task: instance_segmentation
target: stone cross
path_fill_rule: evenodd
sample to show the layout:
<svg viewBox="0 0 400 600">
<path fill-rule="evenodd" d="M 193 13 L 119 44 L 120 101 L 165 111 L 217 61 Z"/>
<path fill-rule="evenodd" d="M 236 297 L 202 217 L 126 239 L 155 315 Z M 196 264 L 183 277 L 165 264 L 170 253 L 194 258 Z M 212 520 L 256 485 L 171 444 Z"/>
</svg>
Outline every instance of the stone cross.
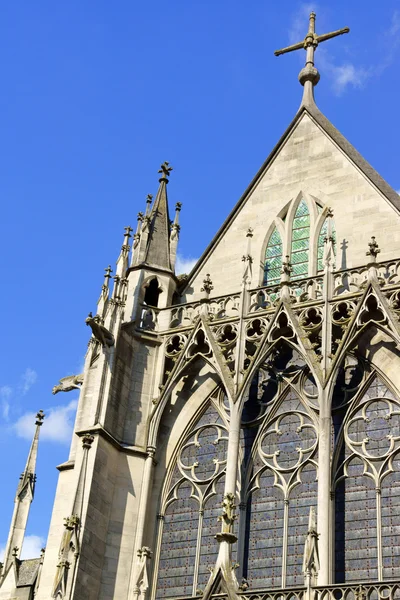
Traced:
<svg viewBox="0 0 400 600">
<path fill-rule="evenodd" d="M 168 182 L 168 178 L 170 174 L 170 172 L 174 169 L 170 166 L 168 161 L 165 161 L 161 166 L 158 172 L 159 173 L 162 175 L 159 181 L 164 181 Z"/>
<path fill-rule="evenodd" d="M 317 35 L 315 32 L 315 24 L 316 14 L 312 11 L 309 18 L 309 27 L 308 32 L 303 41 L 297 43 L 274 52 L 275 56 L 279 56 L 302 48 L 306 49 L 306 63 L 305 68 L 299 73 L 299 80 L 303 87 L 306 81 L 311 81 L 314 87 L 318 82 L 320 77 L 318 72 L 314 65 L 314 54 L 318 44 L 332 38 L 349 32 L 351 30 L 347 27 L 325 34 Z"/>
</svg>

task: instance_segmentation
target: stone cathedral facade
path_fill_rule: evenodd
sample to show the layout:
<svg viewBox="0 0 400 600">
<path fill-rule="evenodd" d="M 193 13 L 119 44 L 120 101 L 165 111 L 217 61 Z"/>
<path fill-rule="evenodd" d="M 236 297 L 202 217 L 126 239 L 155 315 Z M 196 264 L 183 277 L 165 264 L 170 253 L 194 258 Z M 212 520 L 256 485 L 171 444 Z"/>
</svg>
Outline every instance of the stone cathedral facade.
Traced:
<svg viewBox="0 0 400 600">
<path fill-rule="evenodd" d="M 299 78 L 304 88 L 303 102 L 290 125 L 189 275 L 177 277 L 174 270 L 179 232 L 179 203 L 171 222 L 167 194 L 171 166 L 162 164 L 157 196 L 148 198 L 146 211 L 139 214 L 136 232 L 127 227 L 112 284 L 108 268 L 95 313 L 85 320 L 91 331 L 83 376 L 63 378 L 55 391 L 82 387 L 68 462 L 58 466 L 59 479 L 46 549 L 38 560 L 20 561 L 19 554 L 34 489 L 37 444 L 43 415 L 39 413 L 32 449 L 16 495 L 14 515 L 0 580 L 0 599 L 137 600 L 204 599 L 241 600 L 381 600 L 400 597 L 400 198 L 316 107 L 313 90 L 320 76 L 314 66 L 314 50 L 318 43 L 341 32 L 316 37 L 313 17 L 304 43 L 308 61 Z"/>
</svg>

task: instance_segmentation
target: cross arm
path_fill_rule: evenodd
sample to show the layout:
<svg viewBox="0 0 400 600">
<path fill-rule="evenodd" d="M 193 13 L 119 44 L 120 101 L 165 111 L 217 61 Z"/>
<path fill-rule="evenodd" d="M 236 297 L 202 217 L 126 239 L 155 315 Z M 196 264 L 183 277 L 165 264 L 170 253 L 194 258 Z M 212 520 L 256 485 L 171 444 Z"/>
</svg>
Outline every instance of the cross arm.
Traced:
<svg viewBox="0 0 400 600">
<path fill-rule="evenodd" d="M 349 32 L 351 30 L 347 27 L 325 34 L 317 35 L 316 38 L 317 42 L 319 43 L 335 37 Z"/>
<path fill-rule="evenodd" d="M 278 50 L 274 52 L 274 55 L 277 56 L 293 51 L 303 48 L 304 48 L 304 41 L 303 41 L 301 42 L 300 42 L 282 49 Z"/>
</svg>

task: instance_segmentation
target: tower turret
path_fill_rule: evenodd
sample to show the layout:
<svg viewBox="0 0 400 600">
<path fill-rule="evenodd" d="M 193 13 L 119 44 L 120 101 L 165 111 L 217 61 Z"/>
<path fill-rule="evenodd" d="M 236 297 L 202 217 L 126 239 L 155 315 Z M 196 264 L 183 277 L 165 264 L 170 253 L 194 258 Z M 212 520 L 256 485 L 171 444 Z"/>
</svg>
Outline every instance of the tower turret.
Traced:
<svg viewBox="0 0 400 600">
<path fill-rule="evenodd" d="M 24 470 L 20 477 L 16 493 L 14 509 L 7 542 L 4 557 L 4 562 L 0 580 L 0 585 L 6 576 L 11 564 L 14 562 L 15 558 L 19 558 L 24 539 L 30 508 L 34 495 L 36 479 L 36 474 L 35 474 L 37 457 L 40 428 L 43 422 L 45 416 L 42 410 L 37 413 L 35 423 L 36 427 L 33 439 L 28 456 L 26 465 Z"/>
</svg>

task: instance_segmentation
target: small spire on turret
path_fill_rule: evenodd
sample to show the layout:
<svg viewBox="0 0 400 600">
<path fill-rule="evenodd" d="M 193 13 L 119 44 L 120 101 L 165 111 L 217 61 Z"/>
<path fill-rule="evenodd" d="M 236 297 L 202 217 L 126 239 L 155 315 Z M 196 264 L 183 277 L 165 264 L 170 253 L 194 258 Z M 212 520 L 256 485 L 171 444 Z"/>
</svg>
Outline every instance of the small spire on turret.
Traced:
<svg viewBox="0 0 400 600">
<path fill-rule="evenodd" d="M 105 307 L 108 301 L 109 295 L 109 281 L 111 277 L 112 270 L 111 265 L 107 265 L 109 266 L 105 270 L 104 281 L 102 287 L 101 293 L 97 305 L 97 314 L 104 318 Z"/>
<path fill-rule="evenodd" d="M 152 194 L 148 194 L 146 198 L 146 206 L 145 217 L 149 217 L 150 216 L 152 200 L 153 200 L 153 196 Z"/>
<path fill-rule="evenodd" d="M 180 230 L 179 217 L 182 206 L 181 202 L 177 202 L 175 206 L 175 215 L 174 220 L 171 226 L 170 241 L 170 257 L 171 267 L 174 271 L 175 267 L 177 250 L 177 245 L 178 243 Z"/>
<path fill-rule="evenodd" d="M 17 488 L 14 509 L 5 551 L 3 568 L 1 572 L 1 577 L 5 576 L 12 561 L 19 557 L 20 550 L 23 544 L 29 513 L 31 503 L 34 497 L 36 478 L 35 472 L 37 459 L 40 428 L 46 415 L 41 409 L 36 415 L 35 424 L 36 427 L 26 464 L 24 471 L 21 476 Z"/>
<path fill-rule="evenodd" d="M 116 276 L 121 277 L 125 275 L 126 270 L 128 267 L 128 262 L 130 249 L 130 245 L 129 241 L 133 230 L 130 226 L 126 226 L 124 230 L 123 244 L 122 245 L 120 254 L 117 260 L 116 267 Z"/>
</svg>

